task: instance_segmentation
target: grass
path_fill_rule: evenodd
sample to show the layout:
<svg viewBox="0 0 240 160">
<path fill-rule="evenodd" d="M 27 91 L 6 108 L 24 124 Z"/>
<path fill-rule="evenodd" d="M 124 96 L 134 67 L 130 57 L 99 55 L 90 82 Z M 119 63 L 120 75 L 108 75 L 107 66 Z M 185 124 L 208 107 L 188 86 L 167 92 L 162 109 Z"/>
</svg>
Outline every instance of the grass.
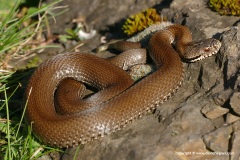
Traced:
<svg viewBox="0 0 240 160">
<path fill-rule="evenodd" d="M 23 160 L 30 159 L 35 159 L 50 152 L 60 151 L 56 149 L 48 147 L 39 143 L 32 134 L 31 130 L 31 126 L 27 125 L 24 119 L 24 115 L 26 108 L 26 102 L 22 101 L 24 93 L 24 89 L 26 85 L 28 77 L 32 74 L 32 70 L 20 71 L 12 71 L 5 69 L 3 64 L 6 63 L 7 58 L 15 56 L 23 56 L 31 50 L 32 48 L 28 46 L 35 36 L 41 30 L 49 16 L 55 16 L 52 11 L 58 8 L 54 6 L 60 1 L 55 1 L 47 5 L 40 5 L 34 8 L 29 9 L 27 13 L 20 17 L 18 17 L 19 10 L 19 6 L 22 2 L 21 0 L 17 0 L 10 11 L 0 22 L 0 58 L 1 56 L 0 69 L 0 159 L 7 160 L 12 160 L 19 159 Z M 23 23 L 31 21 L 27 26 Z M 32 20 L 37 17 L 37 20 Z"/>
<path fill-rule="evenodd" d="M 37 7 L 39 8 L 33 7 L 31 7 L 26 11 L 24 13 L 18 12 L 18 7 L 21 2 L 21 0 L 17 0 L 17 1 L 13 7 L 6 16 L 5 19 L 1 20 L 0 27 L 0 56 L 2 60 L 2 62 L 6 61 L 6 57 L 9 56 L 8 59 L 12 57 L 13 56 L 22 56 L 27 53 L 32 49 L 30 45 L 26 45 L 33 40 L 34 36 L 35 36 L 40 32 L 43 27 L 43 22 L 47 22 L 48 21 L 46 19 L 50 16 L 54 17 L 54 12 L 53 14 L 52 10 L 57 9 L 53 6 L 60 1 L 59 0 L 48 5 L 44 5 Z M 33 19 L 37 17 L 38 21 Z M 40 49 L 38 48 L 33 48 L 36 49 Z M 11 52 L 11 54 L 7 53 Z"/>
<path fill-rule="evenodd" d="M 10 7 L 11 8 L 14 6 L 15 2 L 15 0 L 7 0 L 9 1 L 4 0 L 0 0 L 0 5 L 1 3 L 0 8 L 0 20 L 2 16 L 6 16 Z"/>
</svg>

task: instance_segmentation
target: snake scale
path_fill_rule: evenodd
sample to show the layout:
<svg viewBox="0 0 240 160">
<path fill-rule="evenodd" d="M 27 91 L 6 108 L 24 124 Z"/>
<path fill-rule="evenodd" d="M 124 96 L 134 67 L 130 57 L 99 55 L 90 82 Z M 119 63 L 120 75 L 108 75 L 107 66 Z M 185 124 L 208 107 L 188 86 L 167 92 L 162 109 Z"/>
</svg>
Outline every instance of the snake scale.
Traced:
<svg viewBox="0 0 240 160">
<path fill-rule="evenodd" d="M 26 90 L 26 101 L 27 105 L 26 116 L 28 123 L 32 125 L 32 129 L 36 136 L 46 143 L 53 146 L 64 147 L 70 147 L 85 143 L 116 131 L 120 129 L 135 119 L 141 117 L 154 109 L 169 98 L 180 86 L 184 78 L 184 69 L 181 59 L 188 60 L 192 62 L 199 60 L 217 53 L 221 45 L 219 41 L 212 38 L 196 42 L 192 42 L 191 33 L 187 27 L 179 25 L 173 25 L 154 33 L 151 37 L 148 45 L 148 49 L 150 56 L 156 65 L 156 71 L 135 84 L 128 74 L 117 66 L 105 59 L 99 58 L 91 54 L 77 53 L 60 54 L 42 63 L 35 71 L 31 77 Z M 98 89 L 99 91 L 91 96 L 81 99 L 82 84 L 76 82 L 79 81 L 83 83 Z M 57 104 L 54 99 L 56 98 L 56 90 L 61 84 L 63 89 L 60 88 L 59 99 L 71 98 L 66 104 L 60 101 Z M 59 112 L 55 107 L 56 105 L 61 105 Z M 173 42 L 175 47 L 171 47 Z"/>
</svg>

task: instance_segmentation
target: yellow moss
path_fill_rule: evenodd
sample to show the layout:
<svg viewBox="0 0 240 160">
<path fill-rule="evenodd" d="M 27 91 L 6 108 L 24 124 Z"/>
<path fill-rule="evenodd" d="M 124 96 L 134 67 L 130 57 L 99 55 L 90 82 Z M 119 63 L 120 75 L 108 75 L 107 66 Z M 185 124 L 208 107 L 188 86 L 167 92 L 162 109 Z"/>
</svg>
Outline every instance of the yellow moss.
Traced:
<svg viewBox="0 0 240 160">
<path fill-rule="evenodd" d="M 229 15 L 240 16 L 240 0 L 210 0 L 209 2 L 209 6 L 213 9 L 220 13 L 222 15 Z"/>
<path fill-rule="evenodd" d="M 166 21 L 166 19 L 165 17 L 161 17 L 157 12 L 156 9 L 150 8 L 142 12 L 135 15 L 130 16 L 125 22 L 122 28 L 125 34 L 126 33 L 127 35 L 131 35 L 138 32 L 143 30 L 153 24 L 158 22 L 165 21 Z"/>
</svg>

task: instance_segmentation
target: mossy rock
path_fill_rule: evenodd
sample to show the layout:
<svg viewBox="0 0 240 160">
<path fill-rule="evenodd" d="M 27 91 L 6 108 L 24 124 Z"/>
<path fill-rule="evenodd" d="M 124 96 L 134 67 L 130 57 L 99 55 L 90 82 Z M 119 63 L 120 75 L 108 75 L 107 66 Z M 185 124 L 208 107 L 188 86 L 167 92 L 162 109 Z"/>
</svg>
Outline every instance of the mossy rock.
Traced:
<svg viewBox="0 0 240 160">
<path fill-rule="evenodd" d="M 216 11 L 222 15 L 229 15 L 240 16 L 240 0 L 210 0 L 209 3 L 210 8 L 211 8 Z"/>
<path fill-rule="evenodd" d="M 156 9 L 150 8 L 146 10 L 135 15 L 130 16 L 125 22 L 122 28 L 125 34 L 126 33 L 128 35 L 132 35 L 137 33 L 143 30 L 153 24 L 158 23 L 164 21 L 166 21 L 166 18 L 157 13 Z"/>
</svg>

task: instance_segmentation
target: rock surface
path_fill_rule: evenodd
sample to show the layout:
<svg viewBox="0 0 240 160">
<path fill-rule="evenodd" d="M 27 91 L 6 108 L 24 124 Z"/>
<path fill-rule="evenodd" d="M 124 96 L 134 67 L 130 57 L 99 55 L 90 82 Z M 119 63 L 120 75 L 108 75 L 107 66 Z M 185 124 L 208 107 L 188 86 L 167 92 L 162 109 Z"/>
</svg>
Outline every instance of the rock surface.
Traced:
<svg viewBox="0 0 240 160">
<path fill-rule="evenodd" d="M 228 124 L 231 123 L 238 121 L 240 118 L 240 117 L 234 115 L 230 113 L 227 113 L 226 117 L 226 121 Z"/>
<path fill-rule="evenodd" d="M 193 39 L 198 40 L 213 37 L 221 40 L 222 46 L 217 55 L 195 63 L 188 64 L 184 64 L 186 75 L 182 88 L 170 100 L 159 107 L 154 114 L 150 114 L 139 120 L 135 121 L 122 130 L 98 140 L 89 143 L 78 148 L 71 148 L 66 150 L 67 154 L 62 155 L 62 160 L 69 160 L 73 158 L 77 149 L 78 151 L 76 159 L 94 160 L 103 159 L 110 159 L 121 160 L 125 159 L 138 160 L 142 159 L 147 160 L 163 160 L 167 159 L 176 160 L 189 159 L 193 160 L 210 159 L 227 159 L 236 160 L 240 158 L 239 143 L 240 145 L 240 123 L 239 119 L 240 115 L 240 101 L 239 97 L 240 91 L 240 53 L 239 49 L 240 39 L 240 23 L 238 17 L 221 16 L 207 8 L 206 1 L 178 0 L 173 0 L 163 4 L 167 7 L 161 10 L 162 14 L 166 16 L 172 22 L 189 26 L 193 34 Z M 77 16 L 81 15 L 86 17 L 87 21 L 91 26 L 100 31 L 119 23 L 124 18 L 129 14 L 136 13 L 148 7 L 154 6 L 158 9 L 161 9 L 162 1 L 145 0 L 141 1 L 123 1 L 111 0 L 87 1 L 68 0 L 61 2 L 64 4 L 69 4 L 71 12 L 66 13 L 60 23 L 70 23 L 71 19 Z M 98 43 L 93 40 L 81 50 L 90 51 L 97 47 Z M 61 32 L 61 29 L 56 27 L 56 31 Z M 118 31 L 108 33 L 113 35 Z"/>
<path fill-rule="evenodd" d="M 229 109 L 220 107 L 220 106 L 215 104 L 209 103 L 208 105 L 204 106 L 201 110 L 201 111 L 207 118 L 211 119 L 215 119 L 219 117 L 224 115 L 224 114 L 228 113 Z"/>
<path fill-rule="evenodd" d="M 231 96 L 230 103 L 231 107 L 234 111 L 235 112 L 239 115 L 240 115 L 240 102 L 239 104 L 240 100 L 240 92 L 235 92 L 234 94 L 233 92 L 232 98 Z"/>
<path fill-rule="evenodd" d="M 203 139 L 205 143 L 207 148 L 211 149 L 212 151 L 219 152 L 226 152 L 228 151 L 229 141 L 230 134 L 233 132 L 232 126 L 228 125 L 230 126 L 224 126 L 217 129 L 208 133 L 203 136 Z"/>
</svg>

